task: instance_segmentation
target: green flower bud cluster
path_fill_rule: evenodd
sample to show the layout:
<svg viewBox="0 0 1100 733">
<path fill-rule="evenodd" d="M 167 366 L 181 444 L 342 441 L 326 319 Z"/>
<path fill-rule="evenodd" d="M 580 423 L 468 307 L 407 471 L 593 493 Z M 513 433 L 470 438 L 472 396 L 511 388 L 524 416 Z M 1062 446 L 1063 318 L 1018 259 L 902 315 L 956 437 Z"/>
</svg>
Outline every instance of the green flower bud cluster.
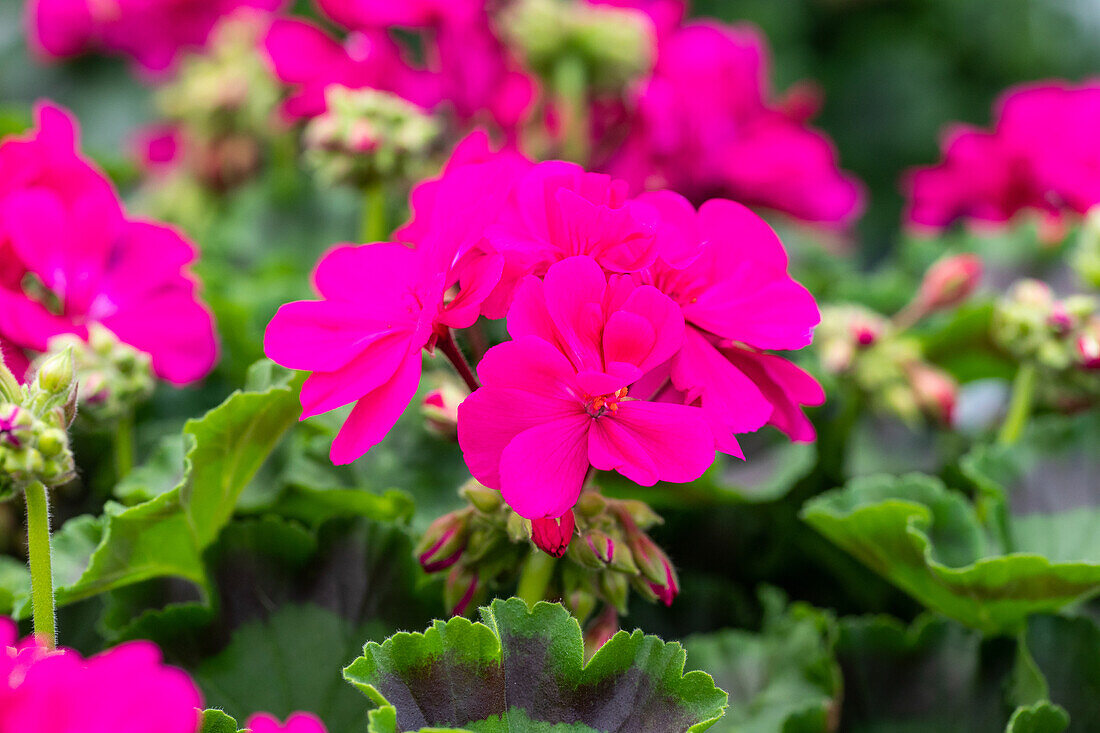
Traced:
<svg viewBox="0 0 1100 733">
<path fill-rule="evenodd" d="M 1094 402 L 1100 396 L 1100 298 L 1088 295 L 1072 295 L 1058 300 L 1046 284 L 1036 280 L 1026 279 L 1015 283 L 995 308 L 993 323 L 993 339 L 1019 362 L 1037 366 L 1046 377 L 1039 380 L 1040 400 L 1057 405 L 1076 405 Z"/>
<path fill-rule="evenodd" d="M 9 499 L 32 482 L 40 482 L 49 487 L 64 485 L 75 476 L 75 467 L 66 430 L 76 414 L 76 385 L 71 352 L 65 351 L 43 361 L 29 384 L 20 386 L 7 368 L 0 361 L 0 501 Z"/>
<path fill-rule="evenodd" d="M 925 360 L 918 341 L 898 329 L 883 316 L 861 306 L 846 304 L 821 307 L 821 324 L 815 335 L 815 349 L 825 371 L 849 381 L 859 392 L 867 397 L 875 409 L 895 415 L 909 424 L 917 424 L 926 416 L 947 423 L 951 423 L 958 387 L 950 376 Z"/>
<path fill-rule="evenodd" d="M 371 89 L 353 90 L 334 85 L 326 90 L 327 111 L 310 122 L 305 131 L 304 141 L 307 161 L 328 184 L 347 184 L 363 187 L 382 181 L 413 176 L 430 151 L 440 132 L 439 124 L 425 111 L 393 94 Z"/>
<path fill-rule="evenodd" d="M 242 11 L 222 20 L 212 32 L 210 42 L 203 53 L 186 56 L 174 80 L 161 88 L 157 95 L 157 106 L 166 118 L 179 124 L 183 146 L 181 175 L 209 189 L 224 190 L 248 180 L 258 170 L 261 160 L 262 141 L 273 134 L 272 120 L 280 97 L 279 86 L 256 49 L 266 28 L 266 21 L 258 14 Z"/>
<path fill-rule="evenodd" d="M 589 4 L 580 0 L 518 0 L 500 15 L 499 26 L 504 36 L 531 70 L 548 80 L 552 80 L 563 60 L 574 59 L 583 65 L 586 79 L 597 91 L 619 93 L 632 81 L 648 72 L 653 66 L 656 42 L 651 21 L 642 13 L 629 9 Z"/>
<path fill-rule="evenodd" d="M 649 600 L 670 603 L 679 590 L 677 575 L 667 556 L 644 531 L 662 521 L 646 504 L 636 501 L 607 499 L 595 491 L 584 492 L 574 510 L 576 528 L 561 561 L 556 563 L 547 598 L 559 598 L 582 622 L 602 604 L 625 615 L 631 588 Z M 516 581 L 517 571 L 531 554 L 543 552 L 532 545 L 532 523 L 512 511 L 503 501 L 499 492 L 472 480 L 459 491 L 469 505 L 434 521 L 416 549 L 417 558 L 428 573 L 448 571 L 443 597 L 448 610 L 457 615 L 474 609 L 493 587 Z"/>
<path fill-rule="evenodd" d="M 72 354 L 76 378 L 79 385 L 80 418 L 93 425 L 109 425 L 130 414 L 152 395 L 155 385 L 150 355 L 122 342 L 109 330 L 97 324 L 89 326 L 89 336 L 87 342 L 74 335 L 68 334 L 55 337 L 49 341 L 47 354 L 54 354 L 69 350 Z"/>
</svg>

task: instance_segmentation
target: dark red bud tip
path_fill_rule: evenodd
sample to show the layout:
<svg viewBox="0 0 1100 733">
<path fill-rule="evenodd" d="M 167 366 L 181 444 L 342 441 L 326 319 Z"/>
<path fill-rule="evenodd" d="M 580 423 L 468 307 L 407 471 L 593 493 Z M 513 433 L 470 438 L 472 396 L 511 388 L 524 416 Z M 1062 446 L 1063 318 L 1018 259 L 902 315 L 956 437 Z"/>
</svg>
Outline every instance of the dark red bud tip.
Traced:
<svg viewBox="0 0 1100 733">
<path fill-rule="evenodd" d="M 540 518 L 532 520 L 532 540 L 544 552 L 556 558 L 562 557 L 568 548 L 575 530 L 575 518 L 572 510 L 568 510 L 565 514 L 558 518 Z"/>
</svg>

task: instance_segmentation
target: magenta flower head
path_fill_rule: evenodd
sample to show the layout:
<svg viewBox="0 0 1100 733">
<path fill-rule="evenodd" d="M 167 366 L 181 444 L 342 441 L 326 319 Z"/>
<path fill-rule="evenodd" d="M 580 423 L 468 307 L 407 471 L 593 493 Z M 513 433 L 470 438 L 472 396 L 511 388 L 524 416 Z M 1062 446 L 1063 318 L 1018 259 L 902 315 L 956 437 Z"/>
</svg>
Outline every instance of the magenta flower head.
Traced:
<svg viewBox="0 0 1100 733">
<path fill-rule="evenodd" d="M 414 68 L 405 61 L 397 44 L 382 31 L 374 30 L 353 33 L 341 44 L 318 26 L 303 20 L 286 18 L 273 21 L 263 42 L 274 75 L 293 90 L 283 105 L 283 115 L 292 120 L 318 116 L 327 110 L 325 91 L 329 86 L 341 86 L 350 89 L 370 88 L 393 93 L 427 110 L 440 102 L 439 84 L 425 72 Z"/>
<path fill-rule="evenodd" d="M 765 42 L 758 30 L 750 26 L 726 26 L 716 23 L 692 22 L 660 37 L 655 70 L 632 101 L 627 138 L 604 162 L 602 169 L 629 182 L 633 192 L 667 187 L 697 202 L 717 193 L 741 202 L 771 208 L 802 220 L 833 226 L 847 226 L 861 211 L 864 193 L 856 180 L 839 169 L 835 150 L 825 135 L 805 125 L 804 104 L 792 110 L 769 99 Z"/>
<path fill-rule="evenodd" d="M 110 0 L 33 0 L 28 5 L 29 36 L 43 55 L 51 57 L 69 57 L 91 50 L 100 50 L 129 56 L 142 70 L 156 74 L 170 69 L 184 50 L 203 48 L 212 29 L 221 18 L 244 8 L 253 12 L 270 13 L 278 10 L 285 0 Z"/>
<path fill-rule="evenodd" d="M 678 304 L 687 325 L 683 345 L 664 370 L 653 373 L 645 382 L 668 385 L 661 389 L 661 399 L 700 405 L 714 426 L 718 448 L 731 455 L 742 456 L 735 434 L 755 431 L 769 422 L 795 440 L 813 441 L 815 432 L 800 406 L 822 404 L 825 395 L 814 379 L 788 361 L 766 351 L 798 349 L 808 345 L 820 317 L 813 296 L 787 273 L 787 256 L 777 236 L 764 220 L 740 204 L 722 200 L 707 201 L 697 212 L 684 198 L 668 191 L 642 195 L 641 200 L 661 213 L 662 258 L 634 277 L 659 289 Z"/>
<path fill-rule="evenodd" d="M 285 724 L 280 724 L 277 718 L 266 713 L 256 714 L 249 718 L 245 726 L 246 733 L 327 733 L 326 729 L 321 720 L 311 713 L 296 712 L 286 719 Z"/>
<path fill-rule="evenodd" d="M 201 697 L 197 688 L 184 671 L 163 665 L 159 650 L 149 642 L 131 642 L 87 659 L 70 650 L 50 651 L 32 637 L 17 643 L 15 625 L 6 619 L 0 619 L 0 731 L 40 731 L 44 733 L 196 733 L 200 724 Z"/>
<path fill-rule="evenodd" d="M 177 385 L 201 379 L 214 365 L 217 350 L 211 314 L 196 298 L 197 287 L 187 269 L 195 254 L 194 247 L 173 229 L 155 223 L 127 219 L 108 180 L 78 155 L 75 121 L 65 111 L 44 103 L 37 109 L 38 127 L 28 139 L 9 138 L 0 142 L 0 251 L 11 255 L 8 266 L 18 277 L 0 278 L 0 336 L 15 347 L 42 352 L 52 336 L 71 332 L 87 339 L 89 324 L 98 323 L 126 343 L 151 355 L 155 374 Z"/>
<path fill-rule="evenodd" d="M 636 286 L 627 275 L 607 276 L 592 257 L 577 255 L 550 266 L 543 282 L 531 275 L 522 281 L 507 319 L 513 340 L 490 349 L 477 368 L 482 384 L 459 408 L 459 441 L 471 473 L 486 486 L 500 489 L 506 502 L 519 514 L 532 520 L 562 517 L 577 501 L 588 469 L 615 470 L 641 485 L 652 485 L 658 481 L 686 482 L 699 477 L 713 461 L 714 443 L 704 412 L 694 407 L 647 400 L 648 395 L 632 395 L 632 386 L 645 373 L 666 361 L 681 348 L 685 326 L 676 304 L 651 286 Z"/>
</svg>

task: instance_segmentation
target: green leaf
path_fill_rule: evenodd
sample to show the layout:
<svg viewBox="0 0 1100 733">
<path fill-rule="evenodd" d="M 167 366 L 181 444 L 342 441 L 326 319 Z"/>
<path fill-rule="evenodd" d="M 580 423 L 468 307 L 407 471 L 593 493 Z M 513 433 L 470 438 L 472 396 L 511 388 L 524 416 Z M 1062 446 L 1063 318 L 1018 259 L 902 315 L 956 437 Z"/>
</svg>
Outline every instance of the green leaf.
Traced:
<svg viewBox="0 0 1100 733">
<path fill-rule="evenodd" d="M 202 722 L 199 733 L 238 733 L 237 721 L 222 711 L 217 709 L 208 709 L 203 711 Z"/>
<path fill-rule="evenodd" d="M 962 494 L 947 489 L 939 480 L 918 474 L 901 477 L 877 476 L 854 480 L 842 489 L 828 492 L 807 503 L 801 515 L 814 528 L 930 608 L 990 634 L 1011 633 L 1020 629 L 1030 614 L 1054 611 L 1100 590 L 1100 563 L 1053 560 L 1036 553 L 997 553 L 987 537 L 974 506 Z"/>
<path fill-rule="evenodd" d="M 1041 702 L 1031 706 L 1018 708 L 1014 713 L 1006 728 L 1006 733 L 1061 733 L 1065 731 L 1070 721 L 1068 714 L 1061 708 L 1048 702 Z"/>
<path fill-rule="evenodd" d="M 437 622 L 424 633 L 398 633 L 381 644 L 367 643 L 362 655 L 344 670 L 344 677 L 382 708 L 371 717 L 371 732 L 420 730 L 428 726 L 449 726 L 477 732 L 519 730 L 570 732 L 623 730 L 670 731 L 703 731 L 721 717 L 727 697 L 706 673 L 695 671 L 684 674 L 685 652 L 679 643 L 667 643 L 641 632 L 619 632 L 585 664 L 580 626 L 560 604 L 538 603 L 531 610 L 522 599 L 496 600 L 481 610 L 482 624 L 460 618 Z"/>
<path fill-rule="evenodd" d="M 1100 706 L 1096 705 L 1100 697 L 1100 628 L 1094 620 L 1086 617 L 1068 618 L 1060 616 L 1043 615 L 1030 618 L 1025 636 L 1027 645 L 1035 664 L 1044 676 L 1050 692 L 1049 699 L 1066 710 L 1070 717 L 1070 732 L 1090 732 L 1100 730 Z"/>
<path fill-rule="evenodd" d="M 233 513 L 238 497 L 298 415 L 297 389 L 301 378 L 285 371 L 273 382 L 261 375 L 262 390 L 236 392 L 200 419 L 188 421 L 183 431 L 187 446 L 182 481 L 174 488 L 131 507 L 109 503 L 102 518 L 79 517 L 67 523 L 57 535 L 54 573 L 58 604 L 71 603 L 116 588 L 162 576 L 182 577 L 210 592 L 201 553 L 214 541 Z M 29 602 L 16 609 L 21 619 L 29 613 Z M 126 493 L 131 496 L 137 490 L 132 487 Z"/>
<path fill-rule="evenodd" d="M 763 630 L 759 635 L 735 629 L 687 638 L 684 643 L 690 667 L 711 672 L 717 685 L 730 693 L 729 709 L 713 730 L 725 733 L 773 733 L 779 731 L 825 733 L 834 729 L 839 710 L 842 684 L 839 668 L 833 655 L 835 623 L 829 615 L 804 604 L 795 604 L 784 611 L 784 600 L 777 592 L 763 595 L 766 616 Z"/>
<path fill-rule="evenodd" d="M 218 654 L 205 660 L 191 671 L 203 692 L 205 703 L 222 709 L 240 721 L 258 711 L 269 712 L 283 719 L 297 710 L 310 710 L 322 718 L 331 732 L 361 730 L 364 717 L 362 701 L 341 679 L 340 669 L 355 657 L 363 632 L 333 613 L 314 605 L 285 605 L 265 620 L 246 623 L 236 630 L 229 645 Z"/>
</svg>

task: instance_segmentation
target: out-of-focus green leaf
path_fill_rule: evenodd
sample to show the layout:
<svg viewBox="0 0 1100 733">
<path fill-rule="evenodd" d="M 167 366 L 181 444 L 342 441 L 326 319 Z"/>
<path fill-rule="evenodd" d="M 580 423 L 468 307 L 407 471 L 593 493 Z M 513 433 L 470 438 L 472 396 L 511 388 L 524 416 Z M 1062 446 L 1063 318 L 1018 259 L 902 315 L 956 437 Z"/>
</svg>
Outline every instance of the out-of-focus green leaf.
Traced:
<svg viewBox="0 0 1100 733">
<path fill-rule="evenodd" d="M 1066 730 L 1070 720 L 1068 715 L 1062 708 L 1047 702 L 1041 702 L 1031 706 L 1018 708 L 1014 713 L 1006 728 L 1006 733 L 1061 733 Z"/>
<path fill-rule="evenodd" d="M 437 622 L 424 633 L 398 633 L 381 644 L 367 643 L 361 656 L 345 669 L 343 676 L 382 708 L 371 718 L 373 733 L 453 726 L 472 731 L 551 730 L 566 733 L 609 730 L 700 731 L 710 727 L 722 715 L 727 697 L 704 672 L 684 672 L 685 653 L 679 643 L 667 643 L 641 632 L 619 632 L 584 665 L 580 626 L 561 605 L 538 602 L 532 610 L 521 599 L 497 600 L 481 610 L 482 624 L 459 617 Z"/>
<path fill-rule="evenodd" d="M 216 709 L 208 709 L 203 711 L 202 722 L 199 733 L 238 733 L 238 727 L 237 722 L 223 711 Z"/>
<path fill-rule="evenodd" d="M 853 480 L 843 489 L 829 492 L 807 503 L 801 515 L 813 527 L 928 607 L 990 634 L 1018 632 L 1029 614 L 1054 611 L 1100 590 L 1100 558 L 1080 557 L 1075 561 L 1029 553 L 999 554 L 992 546 L 974 507 L 962 494 L 949 490 L 937 479 L 916 474 L 900 478 L 881 476 Z"/>
<path fill-rule="evenodd" d="M 1093 619 L 1084 617 L 1074 618 L 1046 615 L 1030 618 L 1024 638 L 1035 664 L 1045 678 L 1049 691 L 1049 699 L 1066 710 L 1071 718 L 1068 730 L 1072 733 L 1085 733 L 1100 729 L 1100 706 L 1096 705 L 1100 697 L 1100 628 Z"/>
<path fill-rule="evenodd" d="M 724 733 L 768 733 L 785 732 L 826 733 L 835 729 L 841 702 L 842 679 L 833 652 L 835 624 L 829 615 L 804 604 L 795 604 L 784 611 L 784 600 L 777 592 L 763 595 L 765 614 L 764 628 L 759 635 L 735 629 L 691 637 L 684 641 L 690 668 L 708 671 L 714 678 L 715 684 L 729 693 L 729 707 L 725 715 L 712 729 Z"/>
<path fill-rule="evenodd" d="M 238 496 L 294 421 L 298 413 L 297 388 L 300 378 L 284 372 L 276 381 L 257 391 L 237 391 L 201 419 L 189 421 L 184 429 L 187 450 L 182 480 L 176 487 L 145 502 L 128 508 L 110 502 L 103 518 L 80 517 L 68 523 L 58 532 L 54 573 L 58 604 L 70 603 L 116 588 L 164 575 L 181 577 L 209 590 L 201 552 L 213 542 L 234 511 Z M 29 611 L 29 600 L 17 608 L 17 615 L 24 618 Z"/>
</svg>

